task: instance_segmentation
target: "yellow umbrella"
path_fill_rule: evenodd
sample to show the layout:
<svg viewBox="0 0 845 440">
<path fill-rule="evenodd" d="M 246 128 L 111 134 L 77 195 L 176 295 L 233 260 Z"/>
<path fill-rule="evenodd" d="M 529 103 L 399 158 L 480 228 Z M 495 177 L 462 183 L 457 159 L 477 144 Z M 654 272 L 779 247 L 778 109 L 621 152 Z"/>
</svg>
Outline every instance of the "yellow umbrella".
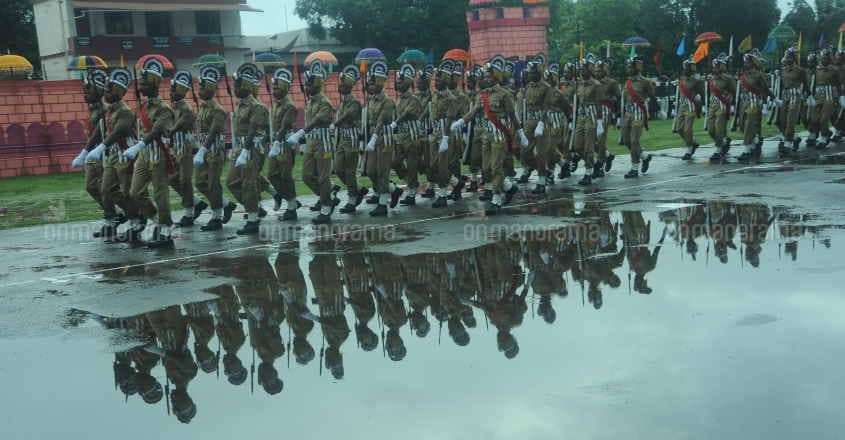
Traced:
<svg viewBox="0 0 845 440">
<path fill-rule="evenodd" d="M 32 64 L 24 57 L 16 55 L 2 55 L 0 58 L 0 78 L 5 79 L 20 79 L 25 78 L 32 72 L 33 68 Z"/>
</svg>

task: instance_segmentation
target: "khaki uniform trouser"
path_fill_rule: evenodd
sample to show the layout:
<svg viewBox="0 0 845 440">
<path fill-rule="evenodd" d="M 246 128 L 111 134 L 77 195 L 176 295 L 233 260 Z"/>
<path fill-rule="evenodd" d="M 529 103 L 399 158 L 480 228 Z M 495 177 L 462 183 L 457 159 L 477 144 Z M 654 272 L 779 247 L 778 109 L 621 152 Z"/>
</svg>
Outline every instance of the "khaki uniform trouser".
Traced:
<svg viewBox="0 0 845 440">
<path fill-rule="evenodd" d="M 419 186 L 419 176 L 427 168 L 424 162 L 428 156 L 425 151 L 427 148 L 427 141 L 423 139 L 403 141 L 397 148 L 397 156 L 404 159 L 404 163 L 394 157 L 394 168 L 399 176 L 406 182 L 409 189 L 416 190 Z"/>
<path fill-rule="evenodd" d="M 450 179 L 453 174 L 451 165 L 458 149 L 457 143 L 453 143 L 450 137 L 448 150 L 442 153 L 439 151 L 440 141 L 441 137 L 435 136 L 434 140 L 429 144 L 429 149 L 431 157 L 431 163 L 428 175 L 429 181 L 435 183 L 441 188 L 446 188 L 450 183 Z M 460 156 L 460 151 L 456 155 Z"/>
<path fill-rule="evenodd" d="M 463 134 L 464 133 L 460 132 L 451 134 L 449 142 L 449 164 L 448 168 L 450 176 L 462 176 L 462 161 L 464 149 L 466 145 Z"/>
<path fill-rule="evenodd" d="M 283 144 L 281 153 L 275 157 L 267 157 L 269 164 L 268 168 L 267 179 L 283 200 L 290 200 L 296 198 L 295 182 L 293 172 L 296 150 L 291 149 L 287 144 Z"/>
<path fill-rule="evenodd" d="M 366 173 L 373 185 L 373 187 L 377 194 L 384 194 L 389 193 L 390 173 L 391 167 L 393 160 L 395 145 L 387 146 L 384 143 L 383 137 L 380 137 L 375 147 L 375 151 L 367 152 Z"/>
<path fill-rule="evenodd" d="M 394 170 L 399 178 L 407 182 L 407 172 L 408 172 L 406 163 L 407 155 L 410 149 L 410 136 L 404 133 L 396 133 L 393 138 L 395 148 L 393 158 L 392 157 L 391 169 Z"/>
<path fill-rule="evenodd" d="M 564 133 L 563 128 L 552 128 L 546 127 L 549 134 L 549 145 L 547 149 L 548 153 L 547 163 L 550 169 L 550 173 L 554 171 L 554 165 L 560 162 L 564 149 L 568 147 L 563 145 L 564 139 Z"/>
<path fill-rule="evenodd" d="M 525 133 L 529 143 L 528 147 L 522 152 L 522 160 L 524 165 L 529 169 L 533 169 L 537 170 L 539 176 L 543 177 L 547 175 L 548 162 L 550 154 L 550 149 L 549 128 L 546 127 L 542 136 L 536 137 L 534 132 L 538 124 L 536 120 L 526 121 L 524 127 Z"/>
<path fill-rule="evenodd" d="M 560 129 L 560 141 L 556 145 L 557 148 L 563 160 L 567 162 L 571 160 L 571 153 L 569 148 L 570 144 L 570 138 L 572 134 L 572 129 L 571 131 L 568 125 L 568 122 L 564 121 L 564 126 Z"/>
<path fill-rule="evenodd" d="M 490 177 L 489 183 L 492 183 L 492 190 L 496 193 L 504 193 L 504 181 L 506 174 L 506 166 L 505 161 L 507 154 L 507 141 L 495 142 L 493 137 L 489 132 L 484 132 L 481 138 L 482 144 L 483 171 L 484 175 Z"/>
<path fill-rule="evenodd" d="M 250 160 L 243 166 L 235 168 L 233 160 L 226 179 L 226 185 L 237 201 L 243 205 L 247 213 L 258 213 L 259 209 L 260 193 L 260 188 L 264 179 L 260 176 L 261 166 L 263 163 L 262 155 L 254 149 Z M 240 153 L 240 149 L 235 149 L 232 157 L 237 158 Z"/>
<path fill-rule="evenodd" d="M 727 135 L 727 122 L 728 116 L 726 111 L 713 106 L 711 106 L 707 114 L 708 122 L 708 133 L 716 146 L 722 146 L 723 143 Z"/>
<path fill-rule="evenodd" d="M 761 135 L 762 119 L 762 113 L 760 108 L 747 108 L 745 112 L 744 139 L 744 145 L 750 145 L 754 143 L 757 136 Z"/>
<path fill-rule="evenodd" d="M 335 173 L 346 187 L 350 197 L 358 197 L 359 191 L 357 177 L 357 170 L 360 152 L 357 146 L 357 143 L 348 138 L 341 137 L 335 153 Z"/>
<path fill-rule="evenodd" d="M 302 171 L 302 175 L 303 181 L 315 195 L 319 196 L 319 203 L 324 206 L 329 206 L 331 203 L 331 192 L 332 188 L 331 181 L 333 154 L 331 150 L 323 146 L 315 139 L 309 139 L 306 144 L 307 149 L 304 155 Z"/>
<path fill-rule="evenodd" d="M 474 132 L 472 134 L 472 138 L 470 148 L 469 159 L 470 161 L 469 166 L 471 174 L 477 174 L 482 170 L 483 166 L 482 141 L 481 142 L 482 133 L 482 129 L 478 128 L 474 128 Z"/>
<path fill-rule="evenodd" d="M 149 157 L 151 150 L 159 147 L 147 146 L 138 156 L 135 164 L 131 182 L 130 196 L 137 207 L 140 214 L 147 219 L 152 219 L 157 213 L 158 217 L 158 224 L 168 226 L 172 225 L 169 196 L 170 189 L 166 155 L 162 150 L 161 159 L 156 162 L 151 162 Z M 152 185 L 155 204 L 149 199 L 149 185 Z"/>
<path fill-rule="evenodd" d="M 133 218 L 137 216 L 135 205 L 129 195 L 132 181 L 132 169 L 123 164 L 118 164 L 116 156 L 108 155 L 105 159 L 103 170 L 101 192 L 102 202 L 105 218 L 114 218 L 117 214 L 114 206 L 119 206 L 129 218 Z"/>
<path fill-rule="evenodd" d="M 784 137 L 785 141 L 794 141 L 795 128 L 799 121 L 801 109 L 802 107 L 799 101 L 794 103 L 786 103 L 779 109 L 778 118 L 778 127 Z"/>
<path fill-rule="evenodd" d="M 86 162 L 84 166 L 85 176 L 85 185 L 86 191 L 91 197 L 101 208 L 103 207 L 102 194 L 102 186 L 103 166 L 101 162 Z"/>
<path fill-rule="evenodd" d="M 592 168 L 594 161 L 594 149 L 596 142 L 596 124 L 590 116 L 579 116 L 576 123 L 574 146 L 574 150 L 585 162 L 586 168 Z"/>
<path fill-rule="evenodd" d="M 679 135 L 687 146 L 689 147 L 695 144 L 694 135 L 694 126 L 697 116 L 695 112 L 683 111 L 679 116 L 677 130 Z"/>
<path fill-rule="evenodd" d="M 212 210 L 223 208 L 223 189 L 221 179 L 225 159 L 222 154 L 214 156 L 207 152 L 204 164 L 195 168 L 195 185 L 198 191 L 206 197 Z"/>
<path fill-rule="evenodd" d="M 641 151 L 640 138 L 642 134 L 644 121 L 640 120 L 635 120 L 633 116 L 627 114 L 623 120 L 622 135 L 623 140 L 629 149 L 632 164 L 636 164 L 640 162 Z"/>
<path fill-rule="evenodd" d="M 607 157 L 607 152 L 608 148 L 607 145 L 609 129 L 611 125 L 611 118 L 605 119 L 605 130 L 601 136 L 597 136 L 596 143 L 595 151 L 596 159 L 599 161 L 605 161 Z"/>
<path fill-rule="evenodd" d="M 817 99 L 817 104 L 810 112 L 810 119 L 809 117 L 810 124 L 809 131 L 817 134 L 821 133 L 822 134 L 826 133 L 829 129 L 834 115 L 835 106 L 833 101 L 829 101 Z"/>
<path fill-rule="evenodd" d="M 181 206 L 184 208 L 192 208 L 194 205 L 194 198 L 192 176 L 193 178 L 193 159 L 191 155 L 186 154 L 181 157 L 174 157 L 174 164 L 177 172 L 169 177 L 170 186 L 178 193 L 181 198 Z"/>
</svg>

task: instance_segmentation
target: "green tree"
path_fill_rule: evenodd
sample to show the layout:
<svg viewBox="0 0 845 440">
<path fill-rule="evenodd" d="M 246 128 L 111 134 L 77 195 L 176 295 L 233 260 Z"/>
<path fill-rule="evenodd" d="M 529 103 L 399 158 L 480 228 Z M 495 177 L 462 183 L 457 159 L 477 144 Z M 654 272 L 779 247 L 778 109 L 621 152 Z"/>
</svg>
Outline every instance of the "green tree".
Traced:
<svg viewBox="0 0 845 440">
<path fill-rule="evenodd" d="M 751 34 L 753 43 L 756 48 L 762 48 L 766 41 L 770 30 L 780 21 L 780 11 L 775 0 L 681 0 L 688 1 L 688 12 L 691 23 L 696 32 L 712 31 L 719 32 L 726 40 L 720 45 L 716 45 L 716 49 L 727 51 L 727 42 L 732 34 L 735 38 L 736 45 L 747 35 Z"/>
<path fill-rule="evenodd" d="M 39 66 L 39 56 L 32 4 L 29 0 L 0 0 L 0 11 L 4 11 L 0 15 L 0 50 L 3 54 L 10 53 L 25 56 L 37 70 Z"/>
<path fill-rule="evenodd" d="M 837 31 L 839 26 L 845 23 L 845 0 L 816 0 L 817 33 L 814 41 L 818 41 L 818 36 L 822 33 L 824 33 L 829 44 L 836 44 L 838 37 Z"/>
<path fill-rule="evenodd" d="M 328 34 L 345 43 L 366 47 L 378 47 L 392 61 L 406 48 L 418 48 L 426 51 L 431 49 L 438 55 L 452 48 L 465 48 L 469 45 L 466 18 L 466 2 L 453 0 L 296 0 L 296 13 L 307 22 L 312 33 L 319 36 Z"/>
<path fill-rule="evenodd" d="M 817 33 L 816 13 L 806 0 L 794 0 L 791 5 L 791 9 L 784 17 L 783 22 L 793 28 L 796 33 L 803 33 L 805 38 Z"/>
</svg>

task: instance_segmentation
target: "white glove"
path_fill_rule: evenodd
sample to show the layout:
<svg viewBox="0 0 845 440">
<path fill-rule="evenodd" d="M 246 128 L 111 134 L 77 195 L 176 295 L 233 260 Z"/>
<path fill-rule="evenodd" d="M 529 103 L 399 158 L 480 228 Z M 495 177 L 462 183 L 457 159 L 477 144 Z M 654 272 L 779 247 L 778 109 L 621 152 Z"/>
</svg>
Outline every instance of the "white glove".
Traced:
<svg viewBox="0 0 845 440">
<path fill-rule="evenodd" d="M 370 152 L 375 151 L 378 138 L 378 136 L 376 135 L 372 135 L 366 146 L 365 151 Z"/>
<path fill-rule="evenodd" d="M 809 96 L 806 101 L 807 106 L 812 107 L 813 107 L 816 105 L 816 101 L 814 97 L 815 96 Z"/>
<path fill-rule="evenodd" d="M 622 121 L 623 122 L 621 117 L 617 117 L 619 118 L 616 118 L 616 125 L 617 129 L 621 129 L 622 125 Z"/>
<path fill-rule="evenodd" d="M 599 119 L 597 121 L 596 132 L 597 136 L 601 136 L 605 133 L 605 129 L 603 120 Z"/>
<path fill-rule="evenodd" d="M 779 98 L 775 98 L 773 102 L 774 102 L 775 106 L 780 107 L 781 107 L 784 105 L 784 101 L 783 100 Z"/>
<path fill-rule="evenodd" d="M 301 139 L 305 134 L 305 130 L 301 129 L 291 135 L 287 138 L 286 142 L 291 145 L 295 145 L 299 143 Z"/>
<path fill-rule="evenodd" d="M 145 143 L 142 141 L 136 142 L 136 144 L 124 151 L 124 155 L 126 158 L 131 160 L 136 158 L 140 151 L 145 147 Z"/>
<path fill-rule="evenodd" d="M 768 105 L 764 105 L 761 110 L 761 114 L 764 116 L 767 116 L 769 113 L 769 107 Z"/>
<path fill-rule="evenodd" d="M 464 126 L 465 125 L 465 121 L 461 118 L 452 123 L 450 127 L 450 130 L 454 132 L 460 131 Z"/>
<path fill-rule="evenodd" d="M 75 168 L 83 166 L 85 163 L 88 152 L 85 148 L 83 148 L 77 157 L 72 160 L 71 166 Z"/>
<path fill-rule="evenodd" d="M 101 143 L 87 154 L 86 160 L 93 161 L 97 162 L 102 161 L 103 154 L 106 148 L 106 146 L 102 143 Z"/>
<path fill-rule="evenodd" d="M 574 122 L 569 122 L 568 126 L 570 130 L 573 130 L 574 128 Z"/>
<path fill-rule="evenodd" d="M 390 129 L 392 130 L 396 130 L 397 126 L 398 126 L 396 122 L 397 121 L 392 121 L 389 125 Z"/>
<path fill-rule="evenodd" d="M 839 98 L 839 103 L 840 107 L 845 108 L 845 95 L 841 95 Z"/>
<path fill-rule="evenodd" d="M 696 103 L 700 103 L 702 99 L 701 95 L 699 94 L 697 94 L 694 96 L 694 100 Z"/>
<path fill-rule="evenodd" d="M 246 149 L 242 149 L 235 163 L 235 167 L 241 167 L 247 164 L 250 159 L 250 150 Z"/>
<path fill-rule="evenodd" d="M 281 153 L 281 143 L 277 140 L 272 143 L 271 148 L 268 154 L 268 156 L 272 158 L 273 157 L 279 156 Z"/>
<path fill-rule="evenodd" d="M 526 135 L 525 134 L 524 129 L 520 128 L 518 131 L 518 134 L 520 141 L 521 146 L 524 148 L 528 147 L 529 143 L 529 141 Z"/>
<path fill-rule="evenodd" d="M 202 146 L 198 149 L 198 150 L 193 159 L 193 164 L 196 166 L 200 166 L 204 164 L 205 163 L 205 159 L 204 157 L 207 151 L 208 151 L 206 147 Z"/>
<path fill-rule="evenodd" d="M 330 131 L 334 132 L 336 129 L 336 127 L 334 123 L 331 123 L 329 127 Z"/>
<path fill-rule="evenodd" d="M 540 121 L 537 125 L 534 131 L 534 136 L 537 137 L 541 137 L 544 133 L 545 127 L 544 122 Z"/>
<path fill-rule="evenodd" d="M 442 136 L 439 146 L 438 151 L 439 153 L 443 153 L 448 151 L 449 145 L 449 137 L 447 136 Z"/>
</svg>

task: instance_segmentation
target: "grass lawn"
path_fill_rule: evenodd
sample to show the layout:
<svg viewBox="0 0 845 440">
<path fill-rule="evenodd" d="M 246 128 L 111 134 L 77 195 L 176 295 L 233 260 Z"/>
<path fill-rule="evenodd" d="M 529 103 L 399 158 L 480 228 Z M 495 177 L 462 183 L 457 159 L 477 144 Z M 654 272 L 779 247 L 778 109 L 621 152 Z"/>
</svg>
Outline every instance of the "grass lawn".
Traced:
<svg viewBox="0 0 845 440">
<path fill-rule="evenodd" d="M 84 190 L 84 173 L 76 173 L 36 176 L 24 176 L 0 180 L 0 229 L 5 229 L 51 223 L 58 223 L 99 219 L 102 214 L 100 210 Z M 652 151 L 681 146 L 680 138 L 671 132 L 671 120 L 652 121 L 650 130 L 644 133 L 641 142 L 645 150 Z M 609 148 L 615 154 L 627 154 L 627 148 L 617 145 L 618 133 L 614 127 L 609 134 Z M 174 220 L 178 220 L 181 214 L 178 195 L 171 191 L 171 198 Z M 703 120 L 699 119 L 697 126 L 697 138 L 701 144 L 711 143 L 703 128 Z M 777 135 L 776 127 L 763 124 L 764 137 Z M 297 194 L 312 194 L 300 180 L 296 182 Z M 295 169 L 295 175 L 300 176 L 302 160 L 298 160 Z M 369 179 L 363 178 L 359 181 L 365 185 L 370 186 Z M 235 200 L 227 191 L 227 198 Z M 738 138 L 736 132 L 733 137 Z"/>
</svg>

